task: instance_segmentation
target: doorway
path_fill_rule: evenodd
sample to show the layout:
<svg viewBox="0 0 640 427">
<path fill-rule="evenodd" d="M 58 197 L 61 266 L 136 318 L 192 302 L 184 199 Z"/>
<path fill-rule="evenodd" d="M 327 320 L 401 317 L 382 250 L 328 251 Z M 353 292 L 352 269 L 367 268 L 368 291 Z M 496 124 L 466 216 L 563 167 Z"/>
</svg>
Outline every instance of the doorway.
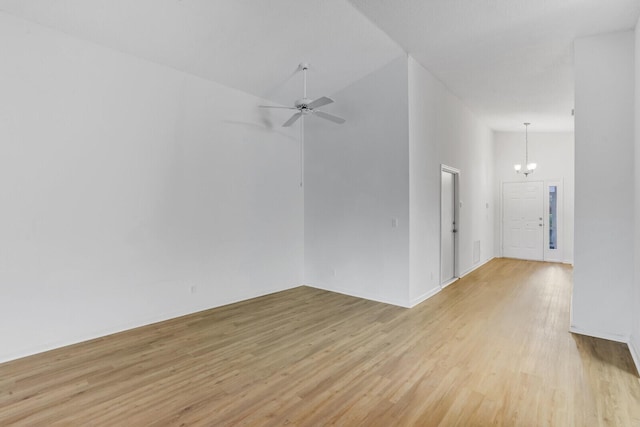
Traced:
<svg viewBox="0 0 640 427">
<path fill-rule="evenodd" d="M 441 287 L 447 286 L 458 278 L 457 264 L 458 260 L 457 248 L 458 244 L 458 240 L 457 236 L 459 227 L 458 202 L 458 187 L 460 170 L 447 166 L 441 165 L 441 222 L 440 227 L 441 233 L 440 246 L 441 250 L 440 283 Z"/>
</svg>

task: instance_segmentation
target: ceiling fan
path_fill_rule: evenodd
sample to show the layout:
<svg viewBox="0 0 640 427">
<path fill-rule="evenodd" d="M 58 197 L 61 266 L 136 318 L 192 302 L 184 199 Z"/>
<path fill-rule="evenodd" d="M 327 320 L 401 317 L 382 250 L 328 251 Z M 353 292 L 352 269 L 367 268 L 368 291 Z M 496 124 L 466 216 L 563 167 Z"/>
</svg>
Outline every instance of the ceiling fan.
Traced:
<svg viewBox="0 0 640 427">
<path fill-rule="evenodd" d="M 260 105 L 261 108 L 272 108 L 281 109 L 298 110 L 281 126 L 285 127 L 289 127 L 301 117 L 309 115 L 314 115 L 341 125 L 346 121 L 342 118 L 322 111 L 317 110 L 317 108 L 333 103 L 334 101 L 330 98 L 324 96 L 316 99 L 311 99 L 307 98 L 307 78 L 306 73 L 309 67 L 309 63 L 301 63 L 299 67 L 303 72 L 303 97 L 295 102 L 293 107 L 272 106 L 264 105 Z"/>
</svg>

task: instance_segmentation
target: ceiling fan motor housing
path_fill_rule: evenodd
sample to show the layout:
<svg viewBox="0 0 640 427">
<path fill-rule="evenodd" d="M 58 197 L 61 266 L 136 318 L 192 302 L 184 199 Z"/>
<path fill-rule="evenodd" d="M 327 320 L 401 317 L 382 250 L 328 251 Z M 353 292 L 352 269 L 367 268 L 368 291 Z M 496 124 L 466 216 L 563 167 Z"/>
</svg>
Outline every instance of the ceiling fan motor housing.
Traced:
<svg viewBox="0 0 640 427">
<path fill-rule="evenodd" d="M 307 106 L 314 100 L 307 98 L 301 98 L 303 99 L 296 100 L 295 103 L 295 107 L 302 111 L 303 112 L 309 112 L 312 110 Z"/>
</svg>

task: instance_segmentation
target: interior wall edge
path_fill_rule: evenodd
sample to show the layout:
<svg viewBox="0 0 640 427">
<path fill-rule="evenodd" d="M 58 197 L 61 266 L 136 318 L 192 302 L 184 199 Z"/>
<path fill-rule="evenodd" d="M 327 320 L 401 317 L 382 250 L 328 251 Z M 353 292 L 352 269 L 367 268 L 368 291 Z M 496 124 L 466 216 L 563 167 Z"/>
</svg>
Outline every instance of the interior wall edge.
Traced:
<svg viewBox="0 0 640 427">
<path fill-rule="evenodd" d="M 443 290 L 443 288 L 439 286 L 438 286 L 422 294 L 417 297 L 412 299 L 409 307 L 412 308 L 418 305 L 439 293 L 439 292 Z"/>
<path fill-rule="evenodd" d="M 569 329 L 569 332 L 581 335 L 618 342 L 623 343 L 628 343 L 630 340 L 630 336 L 611 332 L 597 331 L 585 329 L 571 325 Z"/>
<path fill-rule="evenodd" d="M 351 289 L 347 289 L 340 287 L 324 287 L 320 285 L 306 284 L 305 286 L 330 292 L 333 292 L 345 295 L 377 302 L 396 306 L 404 308 L 411 308 L 411 305 L 406 302 L 408 301 L 402 301 L 378 296 L 367 293 L 368 292 L 355 291 Z"/>
<path fill-rule="evenodd" d="M 412 298 L 410 303 L 409 308 L 413 308 L 421 303 L 434 296 L 445 288 L 441 286 L 438 286 L 414 298 Z M 486 260 L 477 264 L 463 273 L 462 273 L 454 280 L 450 284 L 470 274 L 474 271 L 485 265 L 498 257 L 492 256 Z"/>
<path fill-rule="evenodd" d="M 493 260 L 494 259 L 499 257 L 497 256 L 492 256 L 490 257 L 484 261 L 480 262 L 474 266 L 473 266 L 464 272 L 460 273 L 459 277 L 457 278 L 462 278 L 466 276 L 476 270 Z"/>
<path fill-rule="evenodd" d="M 629 341 L 627 344 L 629 348 L 629 350 L 631 354 L 636 367 L 636 370 L 639 377 L 640 375 L 640 345 L 637 340 L 637 338 L 633 336 L 631 336 Z"/>
</svg>

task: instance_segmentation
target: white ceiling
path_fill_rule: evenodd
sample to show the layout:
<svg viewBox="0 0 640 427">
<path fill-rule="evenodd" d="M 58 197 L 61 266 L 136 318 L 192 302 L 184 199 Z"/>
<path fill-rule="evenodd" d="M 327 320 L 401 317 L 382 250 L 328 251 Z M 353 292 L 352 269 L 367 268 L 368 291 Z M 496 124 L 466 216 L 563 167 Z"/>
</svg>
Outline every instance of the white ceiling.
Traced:
<svg viewBox="0 0 640 427">
<path fill-rule="evenodd" d="M 365 15 L 386 32 L 419 62 L 428 69 L 494 130 L 522 130 L 522 122 L 532 122 L 531 131 L 573 130 L 571 111 L 573 107 L 573 40 L 577 37 L 630 29 L 634 27 L 640 14 L 640 0 L 349 0 Z"/>
<path fill-rule="evenodd" d="M 437 77 L 494 130 L 521 130 L 523 121 L 532 121 L 531 131 L 572 130 L 573 87 L 572 44 L 575 37 L 633 28 L 640 13 L 640 0 L 348 0 L 254 0 L 0 0 L 0 10 L 62 31 L 69 34 L 285 104 L 299 97 L 301 92 L 300 74 L 291 75 L 301 61 L 311 62 L 309 89 L 311 97 L 332 94 L 407 51 Z"/>
<path fill-rule="evenodd" d="M 345 0 L 66 0 L 0 0 L 1 11 L 60 30 L 68 34 L 183 71 L 277 102 L 289 105 L 302 96 L 302 81 L 300 72 L 292 76 L 300 62 L 309 62 L 309 96 L 314 97 L 327 95 L 341 89 L 405 53 L 398 45 Z"/>
</svg>

